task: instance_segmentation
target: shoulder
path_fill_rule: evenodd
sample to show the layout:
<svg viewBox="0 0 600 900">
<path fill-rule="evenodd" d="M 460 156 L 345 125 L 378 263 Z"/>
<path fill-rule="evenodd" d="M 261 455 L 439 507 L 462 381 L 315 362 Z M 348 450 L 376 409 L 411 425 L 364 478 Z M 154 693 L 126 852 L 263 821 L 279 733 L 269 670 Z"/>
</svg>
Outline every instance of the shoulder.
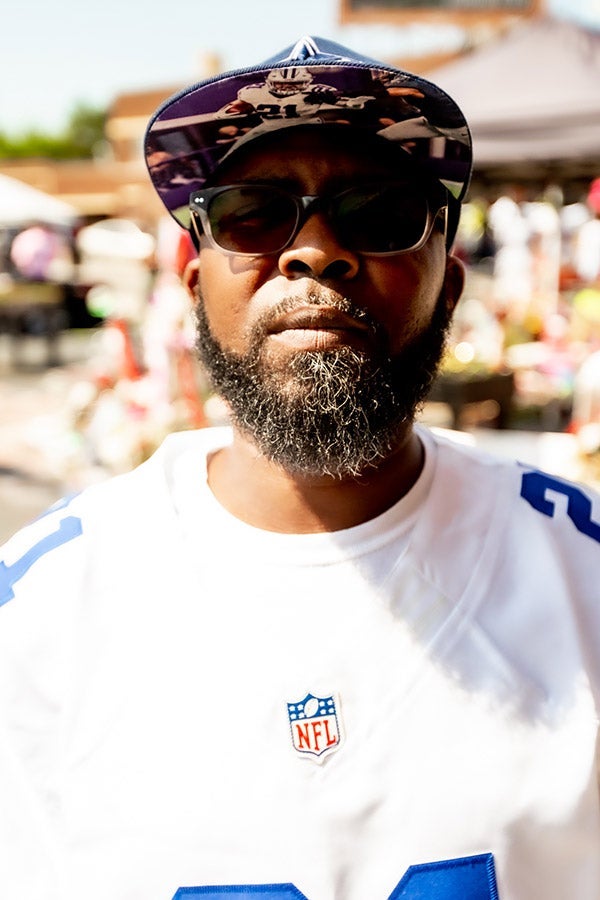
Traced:
<svg viewBox="0 0 600 900">
<path fill-rule="evenodd" d="M 542 566 L 547 559 L 569 574 L 575 584 L 585 585 L 585 591 L 590 589 L 600 555 L 600 495 L 591 487 L 570 481 L 515 460 L 499 457 L 436 434 L 432 438 L 436 448 L 436 462 L 428 516 L 430 532 L 441 533 L 452 552 L 474 565 L 483 555 L 488 563 L 495 557 L 506 568 Z"/>
<path fill-rule="evenodd" d="M 418 568 L 448 601 L 477 647 L 476 658 L 497 659 L 505 670 L 543 687 L 548 696 L 561 692 L 571 680 L 586 671 L 600 707 L 600 607 L 597 587 L 600 558 L 600 495 L 594 489 L 523 464 L 435 437 L 436 461 L 429 506 L 422 518 L 416 555 Z"/>
<path fill-rule="evenodd" d="M 56 579 L 73 584 L 76 580 L 80 561 L 90 554 L 91 544 L 97 544 L 105 534 L 111 534 L 113 543 L 117 543 L 122 532 L 141 511 L 139 504 L 147 506 L 151 499 L 143 487 L 156 478 L 152 479 L 152 467 L 145 464 L 133 472 L 115 477 L 86 489 L 80 493 L 63 498 L 37 519 L 16 533 L 0 550 L 0 603 L 7 603 L 22 584 L 36 584 L 41 577 L 48 584 Z"/>
<path fill-rule="evenodd" d="M 176 531 L 176 518 L 171 495 L 171 473 L 179 458 L 190 454 L 197 458 L 200 467 L 212 445 L 224 441 L 224 429 L 207 429 L 202 432 L 188 432 L 171 435 L 151 458 L 131 472 L 108 479 L 58 503 L 38 519 L 14 535 L 0 550 L 0 607 L 12 599 L 16 592 L 29 591 L 47 596 L 53 591 L 63 594 L 81 591 L 81 579 L 93 569 L 117 571 L 138 555 L 148 555 L 157 544 L 164 547 L 169 535 Z"/>
<path fill-rule="evenodd" d="M 438 471 L 447 477 L 451 474 L 457 482 L 457 489 L 465 491 L 477 499 L 476 492 L 482 491 L 484 497 L 490 498 L 495 495 L 506 500 L 512 515 L 528 517 L 528 525 L 538 520 L 545 526 L 549 525 L 548 519 L 553 520 L 554 527 L 583 535 L 596 543 L 600 543 L 600 493 L 592 486 L 573 481 L 519 460 L 502 457 L 456 441 L 442 435 L 434 434 L 433 439 L 438 448 Z"/>
</svg>

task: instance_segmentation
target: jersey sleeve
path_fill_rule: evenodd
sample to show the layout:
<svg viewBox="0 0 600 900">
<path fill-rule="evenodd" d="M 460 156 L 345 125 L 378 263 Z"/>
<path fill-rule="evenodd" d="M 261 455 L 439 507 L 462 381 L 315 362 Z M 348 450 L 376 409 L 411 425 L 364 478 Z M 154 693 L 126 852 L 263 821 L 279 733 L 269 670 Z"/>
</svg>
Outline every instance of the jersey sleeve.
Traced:
<svg viewBox="0 0 600 900">
<path fill-rule="evenodd" d="M 60 818 L 58 783 L 60 779 L 59 755 L 65 724 L 64 713 L 69 684 L 70 630 L 67 622 L 78 574 L 78 553 L 83 539 L 81 519 L 70 504 L 63 504 L 13 537 L 0 552 L 0 895 L 15 900 L 25 900 L 34 897 L 57 900 L 61 897 Z"/>
</svg>

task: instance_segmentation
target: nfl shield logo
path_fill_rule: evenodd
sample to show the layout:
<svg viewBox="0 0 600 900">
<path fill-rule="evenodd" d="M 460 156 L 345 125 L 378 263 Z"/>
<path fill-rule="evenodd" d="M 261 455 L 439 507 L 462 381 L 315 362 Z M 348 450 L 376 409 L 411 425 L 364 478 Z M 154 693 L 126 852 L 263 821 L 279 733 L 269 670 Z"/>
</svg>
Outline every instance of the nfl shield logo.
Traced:
<svg viewBox="0 0 600 900">
<path fill-rule="evenodd" d="M 339 748 L 341 741 L 340 721 L 338 713 L 339 704 L 334 695 L 323 697 L 317 697 L 309 693 L 303 700 L 287 704 L 288 713 L 293 747 L 298 755 L 310 758 L 320 763 L 333 752 Z"/>
</svg>

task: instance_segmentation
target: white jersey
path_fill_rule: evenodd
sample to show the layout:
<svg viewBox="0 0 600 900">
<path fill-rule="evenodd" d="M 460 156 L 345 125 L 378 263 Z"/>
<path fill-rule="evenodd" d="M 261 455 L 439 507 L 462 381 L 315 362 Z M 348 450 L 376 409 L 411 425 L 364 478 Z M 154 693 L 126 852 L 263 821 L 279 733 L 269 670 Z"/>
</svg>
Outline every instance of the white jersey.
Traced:
<svg viewBox="0 0 600 900">
<path fill-rule="evenodd" d="M 16 900 L 295 900 L 576 900 L 600 898 L 600 817 L 596 763 L 600 674 L 600 501 L 592 492 L 517 464 L 499 461 L 420 431 L 427 453 L 423 474 L 409 494 L 381 516 L 355 528 L 328 534 L 288 535 L 259 531 L 230 516 L 206 487 L 206 455 L 229 439 L 228 429 L 172 435 L 154 457 L 135 471 L 91 488 L 19 533 L 4 547 L 0 575 L 0 896 Z"/>
</svg>

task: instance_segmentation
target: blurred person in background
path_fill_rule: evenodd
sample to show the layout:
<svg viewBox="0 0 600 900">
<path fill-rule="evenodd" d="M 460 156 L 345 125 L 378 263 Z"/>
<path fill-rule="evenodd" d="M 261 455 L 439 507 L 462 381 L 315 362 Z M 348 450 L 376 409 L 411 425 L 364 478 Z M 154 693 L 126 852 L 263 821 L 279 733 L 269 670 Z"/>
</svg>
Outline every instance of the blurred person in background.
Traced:
<svg viewBox="0 0 600 900">
<path fill-rule="evenodd" d="M 10 258 L 17 273 L 23 278 L 34 281 L 65 283 L 73 279 L 74 261 L 71 242 L 67 235 L 43 223 L 30 226 L 17 233 L 12 240 L 10 247 Z"/>
<path fill-rule="evenodd" d="M 578 230 L 575 245 L 575 268 L 580 278 L 585 282 L 591 284 L 600 283 L 600 178 L 596 178 L 591 184 L 587 197 L 587 205 L 590 215 L 589 219 L 582 224 Z"/>
<path fill-rule="evenodd" d="M 231 426 L 171 435 L 152 458 L 134 471 L 88 489 L 15 536 L 4 548 L 0 570 L 0 889 L 10 900 L 147 900 L 241 898 L 501 900 L 596 900 L 600 895 L 600 814 L 597 767 L 600 613 L 597 596 L 600 501 L 593 493 L 535 470 L 464 448 L 414 423 L 436 373 L 464 276 L 451 250 L 471 167 L 471 140 L 462 112 L 437 85 L 319 38 L 304 38 L 263 64 L 203 81 L 172 98 L 153 116 L 145 139 L 151 177 L 167 209 L 192 236 L 198 251 L 183 276 L 196 309 L 199 355 L 217 393 L 229 403 Z M 319 87 L 320 98 L 293 99 L 307 81 Z M 232 106 L 244 88 L 251 89 L 251 109 Z"/>
</svg>

